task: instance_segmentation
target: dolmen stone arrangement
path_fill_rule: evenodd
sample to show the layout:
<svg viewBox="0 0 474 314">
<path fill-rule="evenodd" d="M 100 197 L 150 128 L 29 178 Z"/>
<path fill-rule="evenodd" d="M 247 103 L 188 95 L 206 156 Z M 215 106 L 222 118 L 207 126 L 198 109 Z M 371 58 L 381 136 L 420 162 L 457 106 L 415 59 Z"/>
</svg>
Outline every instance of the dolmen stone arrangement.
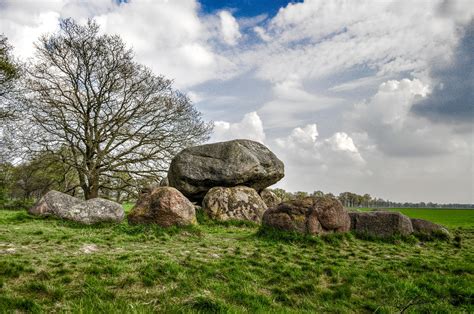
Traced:
<svg viewBox="0 0 474 314">
<path fill-rule="evenodd" d="M 209 144 L 187 148 L 176 155 L 171 162 L 167 177 L 160 183 L 160 187 L 156 187 L 143 194 L 141 198 L 145 199 L 159 191 L 164 195 L 172 193 L 179 193 L 180 197 L 195 202 L 198 206 L 202 204 L 202 209 L 210 218 L 221 221 L 230 220 L 245 220 L 260 223 L 267 206 L 260 195 L 267 187 L 276 183 L 284 176 L 284 164 L 269 149 L 260 143 L 248 140 L 234 140 L 232 141 Z M 143 206 L 140 200 L 132 210 L 128 218 L 130 223 L 156 223 L 163 226 L 165 225 L 157 219 L 159 210 L 154 206 Z M 182 225 L 182 217 L 176 213 L 176 224 Z M 196 220 L 187 219 L 189 225 Z"/>
<path fill-rule="evenodd" d="M 246 220 L 280 230 L 312 235 L 318 235 L 351 231 L 379 237 L 389 237 L 394 235 L 429 234 L 439 233 L 449 235 L 448 231 L 443 227 L 422 219 L 411 219 L 397 212 L 382 211 L 364 212 L 348 212 L 336 198 L 327 196 L 307 198 L 282 202 L 278 196 L 267 188 L 276 183 L 284 177 L 284 164 L 265 145 L 249 140 L 235 140 L 191 147 L 183 150 L 172 159 L 168 173 L 158 186 L 146 188 L 140 195 L 136 204 L 127 217 L 129 224 L 155 224 L 163 227 L 191 225 L 196 223 L 196 209 L 202 210 L 209 218 L 220 221 L 233 220 Z M 34 215 L 53 216 L 86 224 L 92 224 L 102 222 L 121 222 L 124 218 L 124 213 L 120 204 L 100 198 L 84 201 L 56 191 L 50 191 L 28 212 Z"/>
</svg>

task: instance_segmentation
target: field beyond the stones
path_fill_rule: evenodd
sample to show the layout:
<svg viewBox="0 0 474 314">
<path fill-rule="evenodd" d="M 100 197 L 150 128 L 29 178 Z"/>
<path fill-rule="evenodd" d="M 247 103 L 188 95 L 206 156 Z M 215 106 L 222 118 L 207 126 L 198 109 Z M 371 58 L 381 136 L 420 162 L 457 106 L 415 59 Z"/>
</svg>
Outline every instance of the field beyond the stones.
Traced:
<svg viewBox="0 0 474 314">
<path fill-rule="evenodd" d="M 461 227 L 470 228 L 474 228 L 474 209 L 450 209 L 428 208 L 388 208 L 384 210 L 396 211 L 400 212 L 405 215 L 411 218 L 418 218 L 427 220 L 444 226 L 450 228 L 456 228 Z M 371 208 L 361 208 L 358 210 L 367 211 L 374 210 Z"/>
<path fill-rule="evenodd" d="M 338 234 L 321 237 L 306 237 L 260 230 L 255 224 L 234 222 L 214 223 L 199 215 L 199 225 L 194 227 L 165 229 L 146 226 L 129 226 L 126 221 L 119 225 L 84 226 L 59 220 L 34 218 L 21 211 L 0 211 L 0 312 L 75 312 L 88 313 L 111 312 L 140 313 L 157 312 L 371 312 L 384 313 L 417 312 L 474 313 L 474 210 L 410 209 L 402 212 L 412 217 L 424 218 L 447 226 L 454 237 L 450 240 L 422 241 L 414 237 L 389 239 L 384 241 L 360 239 L 351 234 Z"/>
</svg>

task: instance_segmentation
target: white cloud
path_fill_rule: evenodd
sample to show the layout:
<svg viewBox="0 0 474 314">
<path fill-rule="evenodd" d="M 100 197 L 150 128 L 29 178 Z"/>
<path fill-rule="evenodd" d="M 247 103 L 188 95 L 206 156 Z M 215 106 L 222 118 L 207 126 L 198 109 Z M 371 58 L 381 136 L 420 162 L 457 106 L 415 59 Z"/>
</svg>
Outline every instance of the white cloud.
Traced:
<svg viewBox="0 0 474 314">
<path fill-rule="evenodd" d="M 403 79 L 401 80 L 392 80 L 385 82 L 380 85 L 377 93 L 368 100 L 355 104 L 352 111 L 346 114 L 347 124 L 352 126 L 354 132 L 365 132 L 376 147 L 387 156 L 398 156 L 402 157 L 419 156 L 430 156 L 434 154 L 445 154 L 466 146 L 465 139 L 460 135 L 456 135 L 448 126 L 432 124 L 427 120 L 413 114 L 411 110 L 414 103 L 425 97 L 430 91 L 429 86 L 416 79 Z"/>
<path fill-rule="evenodd" d="M 265 26 L 255 32 L 274 38 L 271 42 L 261 44 L 258 48 L 245 52 L 244 61 L 256 64 L 258 78 L 274 81 L 284 80 L 289 73 L 296 74 L 303 79 L 317 79 L 356 67 L 366 67 L 375 71 L 381 75 L 391 75 L 406 71 L 422 71 L 435 58 L 439 60 L 447 59 L 460 36 L 458 29 L 461 24 L 469 21 L 466 16 L 473 16 L 474 9 L 465 2 L 466 10 L 452 9 L 448 18 L 439 12 L 444 0 L 418 2 L 415 4 L 411 1 L 343 1 L 308 0 L 301 3 L 290 4 L 285 8 L 280 9 L 279 13 Z M 456 4 L 454 8 L 461 7 Z"/>
<path fill-rule="evenodd" d="M 58 30 L 58 18 L 71 16 L 81 21 L 92 16 L 99 21 L 104 32 L 118 34 L 134 49 L 137 61 L 148 65 L 154 72 L 175 80 L 175 86 L 187 91 L 200 110 L 217 120 L 212 141 L 249 138 L 268 144 L 286 163 L 287 175 L 280 185 L 291 190 L 307 190 L 320 189 L 336 193 L 347 190 L 400 200 L 472 201 L 473 180 L 465 172 L 472 167 L 472 135 L 456 131 L 456 126 L 438 125 L 412 114 L 413 104 L 430 93 L 430 68 L 433 63 L 449 62 L 463 30 L 473 17 L 474 7 L 469 0 L 441 0 L 425 1 L 393 0 L 384 1 L 308 0 L 281 8 L 275 17 L 260 16 L 236 19 L 229 10 L 208 14 L 201 11 L 198 0 L 135 0 L 124 3 L 108 0 L 67 0 L 25 1 L 1 0 L 0 31 L 8 36 L 17 56 L 31 57 L 33 41 L 41 34 Z M 245 116 L 241 121 L 231 120 L 235 117 Z"/>
<path fill-rule="evenodd" d="M 270 146 L 279 158 L 285 162 L 285 178 L 276 185 L 293 191 L 299 190 L 312 192 L 311 191 L 322 189 L 328 192 L 338 193 L 347 190 L 356 190 L 350 186 L 354 183 L 352 182 L 371 175 L 370 171 L 366 168 L 366 163 L 351 137 L 346 132 L 337 132 L 327 138 L 320 138 L 317 126 L 316 124 L 309 124 L 305 126 L 294 128 L 288 136 L 278 138 L 274 141 L 270 141 Z"/>
<path fill-rule="evenodd" d="M 213 133 L 211 138 L 211 142 L 216 142 L 237 139 L 248 139 L 256 141 L 263 143 L 265 139 L 265 134 L 263 128 L 263 124 L 260 118 L 256 112 L 251 112 L 246 114 L 240 122 L 231 123 L 224 121 L 218 121 L 214 122 L 214 128 Z"/>
<path fill-rule="evenodd" d="M 254 31 L 262 40 L 267 42 L 271 40 L 272 38 L 272 37 L 268 35 L 264 28 L 260 27 L 261 26 L 257 26 L 253 28 Z"/>
<path fill-rule="evenodd" d="M 233 64 L 215 50 L 209 42 L 213 34 L 204 20 L 199 17 L 198 12 L 199 7 L 196 1 L 192 0 L 157 1 L 141 0 L 137 0 L 121 5 L 115 10 L 100 17 L 105 30 L 110 33 L 119 33 L 127 43 L 133 47 L 139 60 L 148 65 L 157 73 L 163 74 L 175 80 L 175 84 L 179 87 L 186 87 L 219 77 L 225 77 L 227 72 L 232 70 Z"/>
<path fill-rule="evenodd" d="M 219 11 L 220 22 L 221 24 L 221 29 L 223 40 L 229 45 L 236 45 L 238 41 L 242 36 L 239 29 L 239 24 L 229 11 Z"/>
<path fill-rule="evenodd" d="M 126 44 L 134 49 L 138 61 L 150 67 L 158 74 L 162 74 L 169 78 L 174 79 L 177 87 L 183 88 L 215 78 L 224 78 L 232 74 L 236 66 L 226 57 L 220 54 L 210 43 L 214 34 L 211 26 L 207 23 L 205 18 L 199 16 L 199 6 L 196 0 L 175 0 L 171 1 L 161 0 L 136 0 L 123 3 L 107 0 L 94 1 L 90 0 L 83 1 L 75 0 L 56 0 L 54 1 L 9 1 L 2 3 L 2 9 L 0 15 L 2 21 L 0 31 L 8 36 L 10 41 L 15 48 L 15 54 L 22 57 L 28 57 L 33 54 L 32 43 L 42 34 L 58 30 L 59 18 L 73 17 L 82 24 L 88 18 L 95 18 L 102 27 L 102 31 L 112 34 L 118 34 L 125 40 Z M 226 34 L 238 37 L 227 29 Z M 226 24 L 230 17 L 226 16 Z M 236 20 L 231 16 L 231 22 Z"/>
<path fill-rule="evenodd" d="M 305 91 L 301 81 L 296 75 L 291 75 L 284 80 L 274 84 L 273 89 L 276 98 L 294 101 L 314 101 L 317 97 Z"/>
<path fill-rule="evenodd" d="M 288 75 L 286 79 L 281 81 L 275 82 L 272 87 L 272 99 L 262 105 L 258 112 L 265 121 L 268 128 L 293 128 L 297 125 L 306 124 L 309 120 L 313 119 L 315 114 L 320 111 L 337 105 L 341 103 L 342 99 L 335 97 L 330 97 L 311 93 L 306 90 L 300 78 L 295 75 Z"/>
<path fill-rule="evenodd" d="M 350 113 L 346 114 L 346 128 L 351 130 L 351 136 L 359 151 L 363 155 L 371 175 L 369 180 L 355 180 L 354 184 L 361 189 L 385 198 L 400 200 L 449 202 L 472 202 L 472 190 L 474 182 L 466 173 L 471 173 L 474 165 L 472 161 L 472 134 L 459 133 L 443 124 L 435 124 L 412 113 L 411 109 L 416 102 L 429 95 L 430 90 L 428 85 L 416 79 L 389 80 L 381 84 L 376 94 L 364 101 L 355 105 Z"/>
<path fill-rule="evenodd" d="M 338 132 L 326 139 L 320 140 L 318 130 L 316 124 L 309 124 L 302 128 L 300 127 L 294 128 L 288 137 L 279 138 L 275 139 L 276 149 L 282 153 L 283 158 L 288 160 L 293 166 L 300 165 L 309 165 L 326 170 L 331 168 L 336 165 L 339 167 L 344 164 L 345 167 L 352 167 L 357 168 L 364 164 L 364 160 L 360 154 L 351 137 L 347 134 L 343 132 Z"/>
<path fill-rule="evenodd" d="M 335 151 L 346 151 L 351 153 L 358 154 L 358 151 L 353 142 L 352 138 L 349 137 L 346 133 L 342 132 L 338 132 L 333 135 L 333 136 L 326 140 L 331 146 L 331 148 Z"/>
</svg>

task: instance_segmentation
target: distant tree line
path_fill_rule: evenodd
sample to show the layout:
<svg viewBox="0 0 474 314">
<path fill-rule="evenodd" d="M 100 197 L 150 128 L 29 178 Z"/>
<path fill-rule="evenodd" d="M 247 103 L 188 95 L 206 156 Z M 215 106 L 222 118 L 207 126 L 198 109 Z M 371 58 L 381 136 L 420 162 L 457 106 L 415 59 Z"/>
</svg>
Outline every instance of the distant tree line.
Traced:
<svg viewBox="0 0 474 314">
<path fill-rule="evenodd" d="M 325 193 L 319 190 L 311 193 L 305 192 L 304 191 L 290 192 L 280 188 L 272 189 L 272 191 L 276 194 L 283 200 L 299 199 L 312 196 L 326 196 L 335 197 L 346 207 L 378 208 L 459 208 L 474 209 L 474 204 L 466 204 L 454 203 L 440 204 L 432 202 L 420 202 L 416 203 L 410 202 L 396 202 L 372 196 L 369 194 L 360 195 L 352 192 L 343 192 L 338 195 L 337 196 L 331 193 Z"/>
</svg>

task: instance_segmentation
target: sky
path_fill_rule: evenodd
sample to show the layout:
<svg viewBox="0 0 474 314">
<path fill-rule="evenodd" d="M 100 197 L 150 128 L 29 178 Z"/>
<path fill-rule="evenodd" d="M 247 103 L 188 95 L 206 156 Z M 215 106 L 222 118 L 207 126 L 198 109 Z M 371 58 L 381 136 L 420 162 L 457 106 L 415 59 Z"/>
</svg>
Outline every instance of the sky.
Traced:
<svg viewBox="0 0 474 314">
<path fill-rule="evenodd" d="M 7 35 L 16 55 L 25 60 L 32 57 L 34 42 L 41 34 L 58 30 L 58 19 L 71 17 L 81 22 L 94 17 L 105 33 L 118 34 L 134 49 L 137 61 L 174 80 L 175 87 L 187 93 L 206 120 L 212 120 L 215 126 L 210 142 L 242 138 L 252 139 L 265 144 L 285 163 L 285 178 L 275 186 L 292 191 L 323 191 L 338 194 L 345 191 L 369 194 L 394 201 L 474 203 L 474 52 L 474 7 L 469 0 L 306 0 L 302 1 L 238 0 L 219 1 L 199 0 L 0 0 L 0 32 Z"/>
</svg>

